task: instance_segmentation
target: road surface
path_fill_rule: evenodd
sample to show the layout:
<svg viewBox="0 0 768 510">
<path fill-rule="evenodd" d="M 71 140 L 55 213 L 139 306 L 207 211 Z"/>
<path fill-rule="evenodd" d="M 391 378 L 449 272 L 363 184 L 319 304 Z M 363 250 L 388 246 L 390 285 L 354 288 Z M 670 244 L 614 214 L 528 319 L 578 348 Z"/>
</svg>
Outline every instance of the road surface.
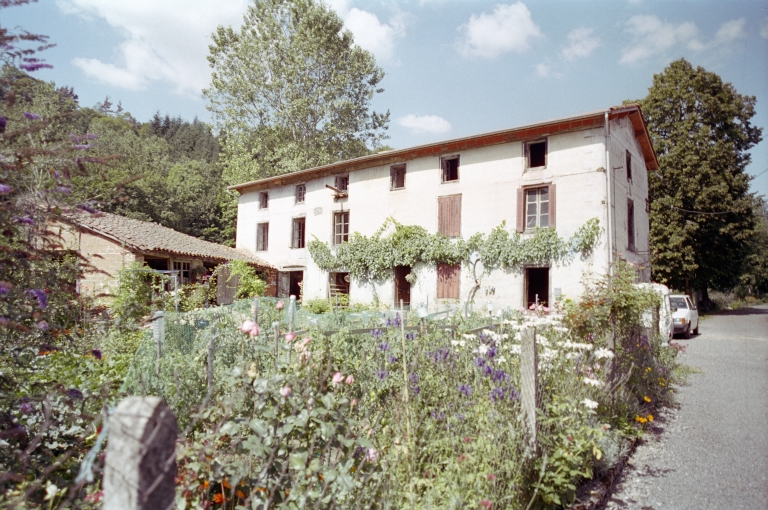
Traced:
<svg viewBox="0 0 768 510">
<path fill-rule="evenodd" d="M 691 375 L 686 385 L 678 388 L 679 408 L 665 410 L 644 437 L 622 473 L 605 508 L 651 510 L 768 509 L 768 304 L 712 316 L 701 322 L 700 334 L 689 340 L 674 340 L 688 347 L 680 359 L 684 364 L 698 368 L 701 372 Z"/>
</svg>

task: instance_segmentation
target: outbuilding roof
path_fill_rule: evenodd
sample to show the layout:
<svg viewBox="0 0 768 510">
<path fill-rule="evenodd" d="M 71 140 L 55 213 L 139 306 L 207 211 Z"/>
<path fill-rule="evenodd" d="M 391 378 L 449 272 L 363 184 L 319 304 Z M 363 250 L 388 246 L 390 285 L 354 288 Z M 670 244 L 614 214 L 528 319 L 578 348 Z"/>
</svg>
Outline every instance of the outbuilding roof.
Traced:
<svg viewBox="0 0 768 510">
<path fill-rule="evenodd" d="M 402 149 L 387 151 L 317 167 L 235 185 L 227 187 L 240 193 L 260 190 L 282 185 L 300 183 L 309 179 L 346 173 L 376 166 L 398 164 L 421 157 L 436 156 L 460 151 L 516 141 L 531 140 L 550 135 L 599 127 L 604 125 L 606 115 L 612 120 L 629 116 L 643 152 L 646 168 L 652 171 L 658 170 L 659 166 L 640 107 L 636 104 L 630 104 L 522 126 L 514 128 Z"/>
<path fill-rule="evenodd" d="M 76 227 L 115 241 L 131 251 L 145 254 L 154 253 L 165 253 L 173 255 L 222 262 L 234 260 L 240 260 L 264 267 L 272 267 L 270 264 L 248 253 L 229 247 L 197 238 L 155 223 L 143 221 L 105 212 L 90 213 L 85 211 L 78 211 L 65 214 L 64 219 Z"/>
</svg>

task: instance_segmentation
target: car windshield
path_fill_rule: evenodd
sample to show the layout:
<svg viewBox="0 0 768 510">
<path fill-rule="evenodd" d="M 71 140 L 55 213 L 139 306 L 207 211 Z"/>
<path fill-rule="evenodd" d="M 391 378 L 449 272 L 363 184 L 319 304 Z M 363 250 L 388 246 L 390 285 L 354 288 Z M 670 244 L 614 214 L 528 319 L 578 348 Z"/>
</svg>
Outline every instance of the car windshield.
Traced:
<svg viewBox="0 0 768 510">
<path fill-rule="evenodd" d="M 670 304 L 673 309 L 687 309 L 688 307 L 685 298 L 681 297 L 674 297 L 670 298 Z"/>
</svg>

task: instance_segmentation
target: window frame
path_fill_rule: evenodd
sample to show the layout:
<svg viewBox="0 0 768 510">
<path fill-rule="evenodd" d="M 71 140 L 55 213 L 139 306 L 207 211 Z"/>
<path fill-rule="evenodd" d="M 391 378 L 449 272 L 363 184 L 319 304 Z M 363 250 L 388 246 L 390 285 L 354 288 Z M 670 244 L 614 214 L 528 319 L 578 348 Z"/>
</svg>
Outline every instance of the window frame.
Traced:
<svg viewBox="0 0 768 510">
<path fill-rule="evenodd" d="M 548 137 L 524 142 L 524 146 L 525 168 L 533 170 L 546 169 L 548 162 Z M 540 166 L 531 166 L 531 146 L 539 143 L 544 143 L 544 164 Z"/>
<path fill-rule="evenodd" d="M 630 151 L 626 150 L 625 162 L 627 182 L 632 183 L 633 180 L 632 175 L 632 156 Z"/>
<path fill-rule="evenodd" d="M 259 194 L 259 209 L 268 209 L 269 207 L 269 191 L 260 191 Z"/>
<path fill-rule="evenodd" d="M 335 176 L 334 181 L 334 187 L 338 190 L 344 193 L 349 194 L 349 173 L 344 175 L 339 175 Z M 341 185 L 342 181 L 344 184 L 343 188 Z"/>
<path fill-rule="evenodd" d="M 445 156 L 441 156 L 440 160 L 441 176 L 441 184 L 455 183 L 460 181 L 460 154 Z M 448 170 L 447 165 L 449 161 L 456 161 L 456 179 L 446 179 Z"/>
<path fill-rule="evenodd" d="M 628 198 L 627 203 L 627 250 L 631 252 L 636 252 L 635 220 L 634 201 Z"/>
<path fill-rule="evenodd" d="M 291 229 L 292 227 L 291 236 L 291 249 L 302 249 L 306 247 L 306 217 L 296 217 L 292 218 Z"/>
<path fill-rule="evenodd" d="M 179 260 L 172 260 L 171 268 L 175 271 L 179 271 L 179 279 L 178 284 L 183 285 L 191 283 L 191 278 L 192 274 L 191 269 L 191 261 Z"/>
<path fill-rule="evenodd" d="M 268 251 L 269 239 L 269 222 L 261 222 L 257 223 L 256 236 L 256 252 L 264 252 Z"/>
<path fill-rule="evenodd" d="M 333 211 L 333 245 L 336 246 L 349 242 L 350 211 Z M 341 224 L 342 232 L 338 232 L 337 229 Z M 346 225 L 346 232 L 343 231 L 344 225 Z M 338 218 L 342 218 L 342 222 L 338 222 Z M 346 223 L 343 221 L 346 216 Z"/>
<path fill-rule="evenodd" d="M 295 186 L 294 196 L 296 204 L 305 203 L 306 195 L 306 183 L 300 183 Z"/>
<path fill-rule="evenodd" d="M 407 168 L 407 166 L 404 162 L 403 164 L 393 165 L 390 168 L 390 191 L 393 191 L 405 189 L 405 183 Z M 397 173 L 401 171 L 402 173 L 402 186 L 396 186 Z"/>
<path fill-rule="evenodd" d="M 530 187 L 524 188 L 524 230 L 527 232 L 533 231 L 537 228 L 548 228 L 552 226 L 550 220 L 552 199 L 551 201 L 550 185 L 543 185 L 545 186 Z M 528 212 L 529 198 L 529 192 L 536 192 L 537 202 L 537 211 L 535 215 L 536 221 L 536 225 L 529 227 L 528 222 L 529 216 Z M 540 192 L 543 190 L 547 190 L 547 214 L 547 226 L 541 226 L 541 219 L 542 215 L 541 208 L 542 201 L 540 199 Z"/>
</svg>

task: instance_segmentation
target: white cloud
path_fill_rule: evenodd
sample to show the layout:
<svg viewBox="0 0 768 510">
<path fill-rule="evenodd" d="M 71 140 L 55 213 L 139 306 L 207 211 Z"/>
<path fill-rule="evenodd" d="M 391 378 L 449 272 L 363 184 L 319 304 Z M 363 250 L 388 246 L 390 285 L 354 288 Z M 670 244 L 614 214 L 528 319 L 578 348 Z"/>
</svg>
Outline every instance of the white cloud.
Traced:
<svg viewBox="0 0 768 510">
<path fill-rule="evenodd" d="M 581 57 L 585 57 L 591 54 L 600 44 L 599 38 L 593 35 L 594 30 L 590 28 L 579 28 L 571 31 L 568 36 L 570 45 L 562 50 L 561 54 L 564 59 L 569 61 Z"/>
<path fill-rule="evenodd" d="M 766 17 L 763 22 L 760 33 L 761 37 L 768 39 L 768 17 Z"/>
<path fill-rule="evenodd" d="M 352 0 L 325 0 L 325 3 L 341 17 L 346 27 L 353 33 L 357 45 L 371 52 L 379 59 L 386 60 L 393 60 L 396 40 L 405 35 L 405 14 L 398 11 L 390 18 L 389 23 L 383 23 L 374 13 L 352 7 Z"/>
<path fill-rule="evenodd" d="M 69 14 L 76 14 L 87 19 L 102 18 L 125 38 L 118 48 L 118 55 L 114 62 L 106 62 L 85 56 L 73 59 L 73 63 L 89 76 L 109 84 L 134 90 L 144 88 L 152 81 L 166 81 L 173 85 L 177 93 L 197 96 L 210 81 L 210 69 L 206 60 L 211 33 L 220 25 L 240 26 L 248 4 L 248 0 L 231 0 L 212 2 L 208 0 L 57 0 L 57 4 L 62 11 Z"/>
<path fill-rule="evenodd" d="M 727 50 L 730 44 L 744 36 L 743 28 L 745 23 L 745 19 L 733 20 L 723 23 L 711 41 L 706 43 L 700 38 L 699 29 L 694 23 L 688 22 L 677 24 L 664 21 L 653 15 L 640 15 L 631 17 L 627 22 L 627 31 L 633 35 L 633 43 L 624 49 L 619 63 L 632 64 L 659 55 L 663 55 L 672 50 L 677 50 L 682 47 L 692 51 L 699 52 L 705 50 Z"/>
<path fill-rule="evenodd" d="M 745 24 L 745 19 L 733 20 L 723 23 L 716 34 L 714 43 L 719 45 L 728 44 L 736 40 L 745 36 L 743 29 Z"/>
<path fill-rule="evenodd" d="M 398 124 L 415 132 L 424 133 L 439 134 L 448 132 L 451 128 L 451 124 L 443 118 L 435 115 L 423 115 L 419 116 L 411 114 L 407 115 L 396 120 Z"/>
<path fill-rule="evenodd" d="M 479 15 L 472 15 L 467 23 L 458 28 L 463 34 L 458 44 L 461 53 L 467 56 L 476 56 L 491 58 L 505 52 L 513 52 L 522 53 L 529 48 L 531 39 L 543 36 L 540 29 L 532 20 L 530 11 L 521 1 L 509 5 L 501 4 L 494 7 L 493 13 L 489 14 L 484 12 Z"/>
<path fill-rule="evenodd" d="M 540 63 L 536 65 L 536 69 L 537 73 L 540 77 L 546 77 L 550 76 L 551 72 L 551 68 L 546 64 L 542 63 Z"/>
</svg>

